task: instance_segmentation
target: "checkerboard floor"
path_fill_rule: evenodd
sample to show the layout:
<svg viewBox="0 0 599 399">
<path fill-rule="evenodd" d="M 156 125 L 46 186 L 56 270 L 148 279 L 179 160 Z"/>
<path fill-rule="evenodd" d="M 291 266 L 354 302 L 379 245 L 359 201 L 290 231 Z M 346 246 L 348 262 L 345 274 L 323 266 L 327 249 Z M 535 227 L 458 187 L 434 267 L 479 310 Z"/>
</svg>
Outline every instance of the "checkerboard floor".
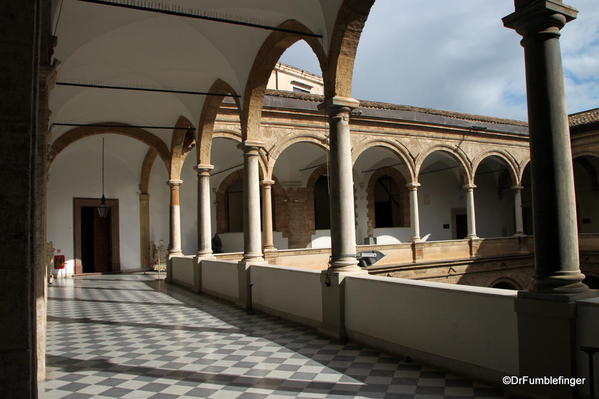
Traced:
<svg viewBox="0 0 599 399">
<path fill-rule="evenodd" d="M 49 287 L 47 349 L 48 380 L 45 386 L 47 399 L 64 398 L 178 399 L 197 398 L 229 399 L 294 398 L 403 398 L 429 399 L 438 398 L 463 399 L 504 397 L 501 391 L 448 373 L 401 360 L 389 355 L 354 343 L 340 344 L 319 336 L 311 329 L 260 314 L 251 315 L 230 305 L 207 297 L 195 295 L 155 280 L 153 275 L 138 274 L 85 277 L 60 281 Z"/>
</svg>

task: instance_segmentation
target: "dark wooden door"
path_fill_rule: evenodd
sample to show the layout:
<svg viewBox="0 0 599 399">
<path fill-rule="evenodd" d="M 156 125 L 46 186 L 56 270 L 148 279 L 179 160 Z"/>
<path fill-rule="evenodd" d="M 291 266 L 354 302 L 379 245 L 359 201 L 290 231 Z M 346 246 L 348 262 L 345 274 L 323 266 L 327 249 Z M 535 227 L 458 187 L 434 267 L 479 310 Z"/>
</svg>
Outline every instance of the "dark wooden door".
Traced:
<svg viewBox="0 0 599 399">
<path fill-rule="evenodd" d="M 467 222 L 467 218 L 466 214 L 456 214 L 455 217 L 456 235 L 455 239 L 463 239 L 467 237 L 468 233 Z"/>
</svg>

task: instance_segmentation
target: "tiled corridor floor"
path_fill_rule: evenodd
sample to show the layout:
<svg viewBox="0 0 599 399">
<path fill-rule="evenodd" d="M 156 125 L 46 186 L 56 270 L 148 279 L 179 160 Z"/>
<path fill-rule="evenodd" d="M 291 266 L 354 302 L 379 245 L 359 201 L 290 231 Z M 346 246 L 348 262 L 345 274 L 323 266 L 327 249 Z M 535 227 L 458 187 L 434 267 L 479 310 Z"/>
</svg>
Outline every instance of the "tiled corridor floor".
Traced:
<svg viewBox="0 0 599 399">
<path fill-rule="evenodd" d="M 501 391 L 436 370 L 403 361 L 386 354 L 355 344 L 342 345 L 316 335 L 313 330 L 261 314 L 251 315 L 230 305 L 205 297 L 194 295 L 154 280 L 154 276 L 141 274 L 86 277 L 60 281 L 49 288 L 47 351 L 48 375 L 45 398 L 115 398 L 130 399 L 241 398 L 420 398 L 503 398 Z"/>
</svg>

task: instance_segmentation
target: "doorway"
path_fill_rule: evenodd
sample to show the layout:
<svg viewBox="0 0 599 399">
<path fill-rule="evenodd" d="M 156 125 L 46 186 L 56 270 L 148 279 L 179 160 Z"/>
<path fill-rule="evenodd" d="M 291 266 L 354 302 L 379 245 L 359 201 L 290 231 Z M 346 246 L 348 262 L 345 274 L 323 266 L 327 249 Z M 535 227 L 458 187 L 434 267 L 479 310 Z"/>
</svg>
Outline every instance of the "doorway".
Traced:
<svg viewBox="0 0 599 399">
<path fill-rule="evenodd" d="M 468 234 L 467 216 L 465 208 L 455 208 L 451 210 L 451 218 L 453 222 L 453 226 L 452 233 L 453 239 L 463 239 L 467 238 Z"/>
<path fill-rule="evenodd" d="M 118 228 L 118 199 L 107 199 L 106 203 L 109 207 L 107 217 L 101 217 L 98 212 L 98 207 L 101 203 L 101 199 L 94 199 L 74 198 L 75 261 L 75 274 L 120 272 Z"/>
</svg>

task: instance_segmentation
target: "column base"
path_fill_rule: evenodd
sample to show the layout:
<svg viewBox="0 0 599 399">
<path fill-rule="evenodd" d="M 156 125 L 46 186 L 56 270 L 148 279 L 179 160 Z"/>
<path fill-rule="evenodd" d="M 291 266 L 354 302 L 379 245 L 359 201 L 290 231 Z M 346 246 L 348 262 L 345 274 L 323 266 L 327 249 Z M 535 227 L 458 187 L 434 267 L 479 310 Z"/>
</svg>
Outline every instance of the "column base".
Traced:
<svg viewBox="0 0 599 399">
<path fill-rule="evenodd" d="M 360 272 L 363 270 L 358 265 L 358 261 L 355 256 L 347 256 L 336 259 L 331 259 L 329 263 L 329 268 L 330 272 L 341 273 L 349 273 Z"/>
<path fill-rule="evenodd" d="M 584 274 L 577 271 L 572 272 L 561 272 L 560 274 L 556 274 L 552 276 L 547 276 L 540 278 L 535 277 L 531 286 L 530 292 L 565 295 L 585 293 L 590 290 L 588 286 L 582 282 L 585 278 Z"/>
<path fill-rule="evenodd" d="M 207 259 L 214 259 L 215 257 L 212 251 L 208 252 L 199 252 L 197 253 L 195 258 L 198 260 Z"/>
<path fill-rule="evenodd" d="M 169 251 L 169 256 L 168 254 L 169 259 L 173 257 L 181 256 L 185 256 L 184 255 L 180 250 L 178 251 Z"/>
<path fill-rule="evenodd" d="M 275 252 L 279 250 L 275 247 L 273 246 L 263 247 L 263 252 Z"/>
<path fill-rule="evenodd" d="M 262 264 L 266 263 L 266 262 L 262 254 L 244 254 L 242 260 L 238 263 L 242 263 L 246 265 L 253 264 Z"/>
</svg>

